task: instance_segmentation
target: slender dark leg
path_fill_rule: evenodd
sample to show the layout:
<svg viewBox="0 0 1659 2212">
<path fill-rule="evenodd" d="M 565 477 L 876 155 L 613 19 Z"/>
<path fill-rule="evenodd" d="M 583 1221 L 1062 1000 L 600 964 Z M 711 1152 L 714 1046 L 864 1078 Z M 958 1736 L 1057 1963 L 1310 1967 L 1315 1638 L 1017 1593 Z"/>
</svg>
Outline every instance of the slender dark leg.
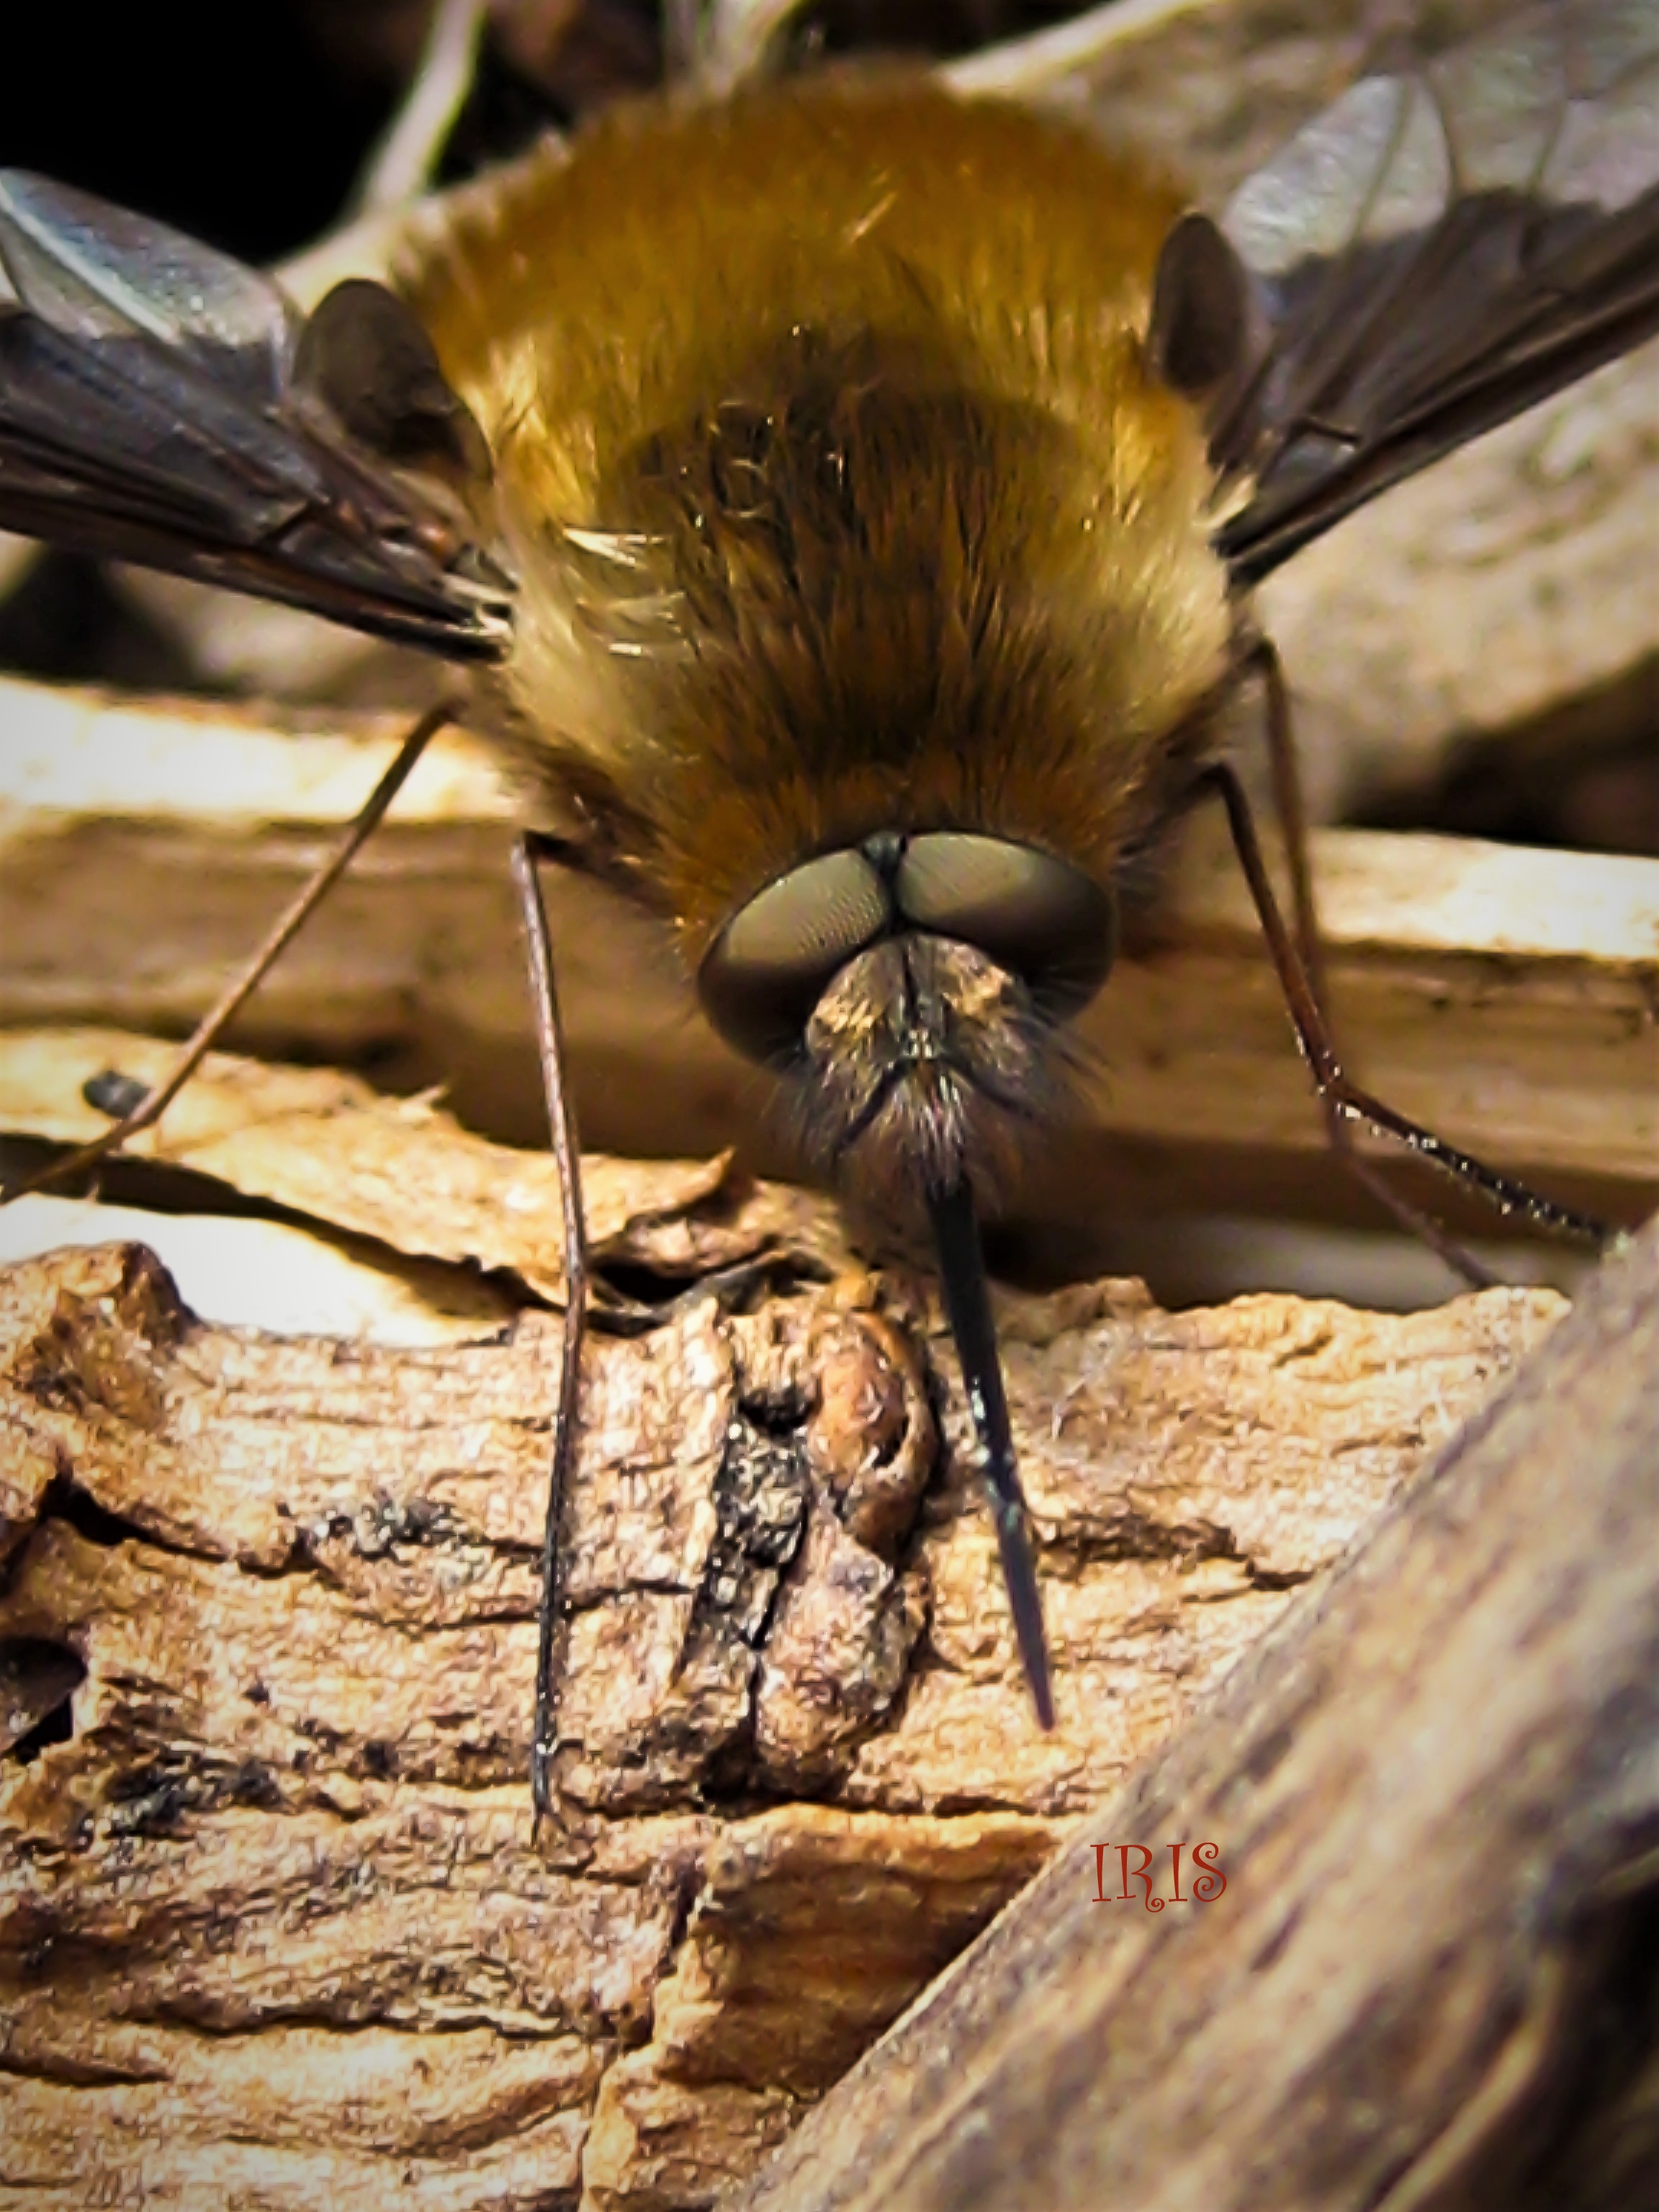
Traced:
<svg viewBox="0 0 1659 2212">
<path fill-rule="evenodd" d="M 566 1267 L 566 1310 L 544 1539 L 532 1780 L 537 1825 L 556 1812 L 552 1771 L 557 1707 L 554 1650 L 564 1613 L 564 1560 L 560 1540 L 578 1430 L 580 1358 L 586 1314 L 589 1279 L 577 1133 L 565 1079 L 563 1043 L 555 983 L 551 942 L 538 873 L 539 861 L 563 858 L 560 844 L 532 832 L 516 841 L 512 862 L 527 950 L 539 1058 L 552 1146 L 559 1176 Z"/>
<path fill-rule="evenodd" d="M 1271 640 L 1257 636 L 1249 641 L 1243 667 L 1262 681 L 1275 806 L 1285 842 L 1297 947 L 1307 981 L 1324 1021 L 1328 1042 L 1335 1047 L 1310 860 L 1307 817 L 1282 661 Z M 1500 1278 L 1444 1230 L 1431 1214 L 1395 1190 L 1383 1174 L 1353 1145 L 1352 1123 L 1333 1092 L 1321 1089 L 1318 1094 L 1330 1147 L 1346 1168 L 1406 1231 L 1429 1246 L 1449 1269 L 1475 1287 L 1492 1287 Z"/>
<path fill-rule="evenodd" d="M 128 1138 L 157 1121 L 282 954 L 337 882 L 380 822 L 434 735 L 455 716 L 456 702 L 449 700 L 427 712 L 406 735 L 399 751 L 330 856 L 315 872 L 246 964 L 198 1024 L 162 1082 L 144 1095 L 98 1137 L 0 1193 L 0 1205 L 82 1170 L 118 1150 Z"/>
<path fill-rule="evenodd" d="M 1216 791 L 1225 808 L 1236 852 L 1243 867 L 1300 1047 L 1322 1097 L 1340 1117 L 1365 1121 L 1457 1178 L 1502 1212 L 1518 1213 L 1540 1227 L 1600 1245 L 1612 1234 L 1607 1225 L 1560 1205 L 1450 1145 L 1352 1082 L 1341 1068 L 1320 1002 L 1275 897 L 1244 790 L 1231 767 L 1217 762 L 1200 772 L 1199 788 Z"/>
</svg>

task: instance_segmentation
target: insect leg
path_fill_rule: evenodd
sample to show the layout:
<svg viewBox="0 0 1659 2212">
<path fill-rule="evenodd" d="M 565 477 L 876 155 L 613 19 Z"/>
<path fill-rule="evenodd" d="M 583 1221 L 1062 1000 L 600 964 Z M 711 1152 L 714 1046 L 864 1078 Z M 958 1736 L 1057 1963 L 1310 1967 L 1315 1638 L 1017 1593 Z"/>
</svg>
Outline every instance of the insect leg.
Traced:
<svg viewBox="0 0 1659 2212">
<path fill-rule="evenodd" d="M 1213 763 L 1200 772 L 1197 786 L 1215 791 L 1225 807 L 1234 846 L 1247 880 L 1296 1035 L 1322 1097 L 1332 1103 L 1338 1115 L 1368 1122 L 1455 1177 L 1502 1212 L 1520 1214 L 1540 1227 L 1599 1245 L 1613 1234 L 1607 1225 L 1558 1203 L 1451 1145 L 1352 1082 L 1341 1068 L 1322 1009 L 1274 894 L 1246 793 L 1235 771 L 1225 763 Z"/>
<path fill-rule="evenodd" d="M 1271 640 L 1260 635 L 1249 640 L 1240 663 L 1240 673 L 1256 676 L 1263 688 L 1275 805 L 1286 848 L 1297 947 L 1308 983 L 1324 1024 L 1328 1041 L 1335 1048 L 1309 845 L 1307 816 L 1291 721 L 1291 703 L 1281 658 Z M 1353 1146 L 1352 1124 L 1334 1093 L 1322 1087 L 1319 1095 L 1330 1148 L 1345 1167 L 1404 1230 L 1427 1245 L 1451 1271 L 1475 1287 L 1491 1287 L 1500 1279 L 1496 1273 L 1448 1233 L 1431 1214 L 1393 1189 L 1383 1173 Z"/>
<path fill-rule="evenodd" d="M 551 940 L 538 868 L 543 860 L 559 861 L 568 857 L 559 841 L 529 831 L 514 842 L 512 866 L 527 950 L 538 1053 L 552 1146 L 559 1176 L 566 1268 L 566 1311 L 544 1537 L 532 1781 L 537 1827 L 556 1812 L 551 1774 L 558 1699 L 554 1673 L 555 1644 L 564 1612 L 564 1559 L 561 1543 L 565 1504 L 577 1435 L 581 1353 L 589 1290 L 589 1269 L 580 1183 L 580 1160 L 574 1112 L 565 1078 L 564 1048 L 555 983 Z"/>
<path fill-rule="evenodd" d="M 0 1192 L 1 1205 L 88 1167 L 118 1150 L 131 1136 L 154 1124 L 173 1100 L 282 954 L 334 886 L 380 823 L 434 735 L 455 716 L 456 702 L 450 699 L 427 711 L 408 732 L 397 755 L 339 842 L 197 1027 L 161 1083 L 149 1091 L 95 1139 Z"/>
</svg>

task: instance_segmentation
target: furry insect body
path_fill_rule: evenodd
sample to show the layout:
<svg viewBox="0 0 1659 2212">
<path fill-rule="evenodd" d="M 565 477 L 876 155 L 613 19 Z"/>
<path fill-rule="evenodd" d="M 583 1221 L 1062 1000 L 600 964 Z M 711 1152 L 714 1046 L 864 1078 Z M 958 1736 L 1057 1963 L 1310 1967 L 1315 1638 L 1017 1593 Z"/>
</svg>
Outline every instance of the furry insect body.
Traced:
<svg viewBox="0 0 1659 2212">
<path fill-rule="evenodd" d="M 410 295 L 495 447 L 502 527 L 520 579 L 517 642 L 503 679 L 507 710 L 531 777 L 608 825 L 621 866 L 672 918 L 693 967 L 733 908 L 803 858 L 885 830 L 969 827 L 1032 842 L 1108 878 L 1168 795 L 1164 740 L 1218 677 L 1232 626 L 1224 570 L 1210 546 L 1210 474 L 1197 412 L 1157 382 L 1141 349 L 1158 253 L 1179 199 L 1073 126 L 1007 107 L 959 102 L 924 82 L 829 76 L 706 109 L 660 106 L 617 118 L 531 178 L 411 280 Z"/>
<path fill-rule="evenodd" d="M 1213 481 L 1197 410 L 1158 380 L 1143 349 L 1158 256 L 1180 201 L 1074 125 L 1009 107 L 963 103 L 921 80 L 829 76 L 708 107 L 658 106 L 614 118 L 527 179 L 410 281 L 411 299 L 495 449 L 501 527 L 520 581 L 516 643 L 500 684 L 506 723 L 533 792 L 607 874 L 668 916 L 694 973 L 732 914 L 803 861 L 883 835 L 970 830 L 1059 857 L 1106 885 L 1164 814 L 1184 763 L 1169 739 L 1219 677 L 1235 621 L 1209 509 Z M 1060 1072 L 1037 999 L 990 963 L 927 948 L 865 965 L 793 1056 L 802 1130 L 820 1160 L 896 1193 L 966 1175 L 983 1191 L 1018 1155 L 1019 1125 L 1054 1103 Z M 866 994 L 877 977 L 900 993 L 889 1020 Z"/>
</svg>

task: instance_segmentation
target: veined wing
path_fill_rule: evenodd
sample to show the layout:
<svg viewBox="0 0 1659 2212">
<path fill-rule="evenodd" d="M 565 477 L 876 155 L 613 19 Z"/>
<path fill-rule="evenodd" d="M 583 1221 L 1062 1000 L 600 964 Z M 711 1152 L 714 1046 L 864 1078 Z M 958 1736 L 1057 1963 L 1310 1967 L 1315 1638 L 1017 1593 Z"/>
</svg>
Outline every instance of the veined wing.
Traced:
<svg viewBox="0 0 1659 2212">
<path fill-rule="evenodd" d="M 1255 580 L 1373 495 L 1659 331 L 1659 8 L 1653 0 L 1547 0 L 1492 33 L 1413 71 L 1364 77 L 1238 191 L 1219 226 L 1243 272 L 1242 356 L 1213 404 L 1212 455 L 1236 495 L 1217 540 L 1242 580 Z"/>
<path fill-rule="evenodd" d="M 25 173 L 0 171 L 0 526 L 89 553 L 133 561 L 305 607 L 343 623 L 459 659 L 494 658 L 504 648 L 510 623 L 510 582 L 479 542 L 466 510 L 466 484 L 488 476 L 488 459 L 475 423 L 443 381 L 429 343 L 402 305 L 379 286 L 354 282 L 336 289 L 306 321 L 264 276 L 163 226 Z"/>
</svg>

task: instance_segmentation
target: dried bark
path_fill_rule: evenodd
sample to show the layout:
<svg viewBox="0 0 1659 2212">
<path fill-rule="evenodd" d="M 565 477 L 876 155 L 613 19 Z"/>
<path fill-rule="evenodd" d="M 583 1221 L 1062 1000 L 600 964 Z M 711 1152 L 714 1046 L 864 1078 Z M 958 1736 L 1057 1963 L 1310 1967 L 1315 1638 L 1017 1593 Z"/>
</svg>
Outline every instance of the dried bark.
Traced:
<svg viewBox="0 0 1659 2212">
<path fill-rule="evenodd" d="M 1079 1833 L 985 1938 L 825 2103 L 741 2202 L 745 2212 L 1047 2207 L 1377 2208 L 1392 2212 L 1605 2212 L 1652 2202 L 1659 2185 L 1659 1956 L 1654 1910 L 1659 1808 L 1659 1224 L 1604 1269 L 1569 1320 L 1339 1571 L 1273 1631 L 1198 1717 Z M 1164 1844 L 1209 1840 L 1225 1890 L 1177 1905 Z M 1117 1880 L 1123 1838 L 1155 1846 L 1156 1893 Z"/>
<path fill-rule="evenodd" d="M 1556 1318 L 1550 1293 L 1498 1291 L 1407 1317 L 1263 1297 L 1213 1312 L 1160 1314 L 1133 1285 L 1004 1302 L 1009 1387 L 1042 1547 L 1061 1723 L 1051 1738 L 1033 1730 L 1006 1631 L 991 1537 L 966 1474 L 963 1413 L 926 1285 L 897 1272 L 823 1274 L 836 1241 L 803 1200 L 727 1184 L 720 1277 L 669 1298 L 653 1329 L 592 1339 L 570 1540 L 576 1571 L 559 1770 L 565 1821 L 532 1840 L 526 1781 L 539 1519 L 560 1320 L 517 1293 L 515 1318 L 471 1340 L 415 1348 L 232 1331 L 191 1317 L 149 1254 L 130 1244 L 42 1256 L 0 1274 L 0 1499 L 9 1561 L 0 1629 L 15 1748 L 0 1772 L 1 2177 L 40 2208 L 131 2200 L 169 2204 L 692 2207 L 742 2176 L 1279 1613 Z M 525 1165 L 421 1116 L 356 1101 L 352 1145 L 381 1147 L 368 1187 L 425 1198 L 464 1183 L 483 1216 Z M 222 1070 L 204 1115 L 238 1097 L 273 1189 L 295 1077 Z M 701 1256 L 707 1186 L 687 1170 L 649 1219 L 658 1250 Z M 752 1279 L 726 1266 L 749 1202 Z M 328 1149 L 302 1115 L 287 1135 L 297 1156 Z"/>
</svg>

